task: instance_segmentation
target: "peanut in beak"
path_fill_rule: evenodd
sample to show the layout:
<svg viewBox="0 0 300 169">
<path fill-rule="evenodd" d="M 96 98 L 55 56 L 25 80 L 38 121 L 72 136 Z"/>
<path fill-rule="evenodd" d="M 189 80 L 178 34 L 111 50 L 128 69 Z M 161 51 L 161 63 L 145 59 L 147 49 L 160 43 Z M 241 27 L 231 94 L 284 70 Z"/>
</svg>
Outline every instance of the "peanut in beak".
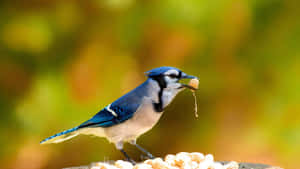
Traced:
<svg viewBox="0 0 300 169">
<path fill-rule="evenodd" d="M 197 90 L 198 89 L 199 81 L 198 79 L 191 79 L 188 85 L 194 89 L 192 90 Z"/>
<path fill-rule="evenodd" d="M 199 80 L 197 79 L 191 79 L 188 84 L 182 84 L 183 87 L 190 89 L 190 90 L 195 91 L 198 89 Z"/>
<path fill-rule="evenodd" d="M 194 109 L 195 117 L 198 118 L 198 114 L 197 111 L 198 113 L 197 106 L 198 108 L 197 104 L 197 100 L 195 92 L 198 88 L 199 82 L 199 80 L 197 79 L 191 79 L 189 82 L 189 84 L 185 86 L 188 88 L 192 91 L 194 99 Z"/>
</svg>

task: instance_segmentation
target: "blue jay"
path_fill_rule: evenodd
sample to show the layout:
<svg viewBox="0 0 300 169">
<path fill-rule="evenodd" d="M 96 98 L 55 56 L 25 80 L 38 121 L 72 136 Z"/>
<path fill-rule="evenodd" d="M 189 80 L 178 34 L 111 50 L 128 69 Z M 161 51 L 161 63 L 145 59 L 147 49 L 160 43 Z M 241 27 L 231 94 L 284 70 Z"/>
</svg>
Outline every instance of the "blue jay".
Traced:
<svg viewBox="0 0 300 169">
<path fill-rule="evenodd" d="M 142 84 L 118 99 L 101 110 L 90 119 L 76 127 L 69 129 L 45 139 L 39 143 L 41 144 L 54 143 L 58 143 L 69 139 L 81 134 L 98 136 L 107 138 L 110 142 L 114 143 L 117 149 L 121 151 L 128 161 L 134 162 L 123 149 L 124 142 L 127 142 L 135 146 L 150 158 L 154 158 L 154 156 L 136 143 L 136 139 L 141 135 L 149 130 L 157 123 L 165 109 L 179 92 L 185 88 L 196 89 L 191 86 L 180 83 L 179 80 L 184 79 L 192 79 L 197 77 L 189 75 L 174 67 L 159 67 L 146 72 L 148 79 Z"/>
</svg>

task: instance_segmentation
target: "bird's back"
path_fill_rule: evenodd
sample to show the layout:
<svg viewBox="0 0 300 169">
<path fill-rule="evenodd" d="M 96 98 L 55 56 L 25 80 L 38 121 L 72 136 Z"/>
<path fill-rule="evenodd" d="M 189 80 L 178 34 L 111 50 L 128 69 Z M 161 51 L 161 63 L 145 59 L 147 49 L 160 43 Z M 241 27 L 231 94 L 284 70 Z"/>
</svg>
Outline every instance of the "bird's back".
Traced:
<svg viewBox="0 0 300 169">
<path fill-rule="evenodd" d="M 105 108 L 99 112 L 93 117 L 89 120 L 79 126 L 81 128 L 81 134 L 90 134 L 103 137 L 104 136 L 112 142 L 116 143 L 120 141 L 128 140 L 132 140 L 136 138 L 140 135 L 152 128 L 160 118 L 161 114 L 154 111 L 153 104 L 157 99 L 157 90 L 159 90 L 157 83 L 150 79 L 149 79 L 139 86 L 115 101 L 108 107 L 110 108 Z M 113 112 L 108 111 L 108 109 L 112 110 Z"/>
<path fill-rule="evenodd" d="M 131 140 L 135 140 L 139 136 L 152 128 L 156 124 L 160 117 L 161 117 L 162 113 L 155 112 L 153 105 L 154 102 L 157 102 L 158 98 L 157 94 L 160 89 L 157 83 L 150 79 L 148 80 L 135 89 L 125 95 L 112 103 L 112 106 L 117 105 L 121 105 L 125 107 L 132 107 L 136 108 L 132 117 L 126 121 L 117 125 L 112 126 L 108 128 L 105 128 L 105 132 L 110 141 L 116 143 L 120 141 Z"/>
<path fill-rule="evenodd" d="M 116 106 L 127 107 L 132 110 L 134 111 L 138 108 L 140 104 L 142 104 L 144 96 L 145 97 L 149 97 L 155 101 L 157 100 L 157 94 L 160 89 L 158 85 L 154 80 L 150 79 L 147 80 L 139 86 L 134 89 L 121 97 L 115 101 L 111 104 L 112 107 Z"/>
<path fill-rule="evenodd" d="M 145 101 L 144 98 L 148 98 L 149 99 L 153 102 L 155 102 L 156 97 L 158 97 L 155 91 L 159 87 L 153 80 L 149 79 L 143 83 L 142 84 L 123 96 L 118 99 L 100 111 L 90 119 L 80 125 L 79 128 L 92 127 L 109 127 L 122 123 L 127 120 L 130 119 L 143 103 Z"/>
</svg>

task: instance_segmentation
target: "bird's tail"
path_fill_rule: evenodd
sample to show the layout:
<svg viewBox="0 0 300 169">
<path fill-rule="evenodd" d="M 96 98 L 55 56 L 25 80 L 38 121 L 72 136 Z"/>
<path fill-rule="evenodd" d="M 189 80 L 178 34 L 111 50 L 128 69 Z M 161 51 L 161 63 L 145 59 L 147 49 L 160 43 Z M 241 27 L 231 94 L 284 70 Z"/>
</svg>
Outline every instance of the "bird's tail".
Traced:
<svg viewBox="0 0 300 169">
<path fill-rule="evenodd" d="M 60 133 L 58 133 L 41 141 L 40 144 L 59 143 L 72 138 L 78 135 L 80 133 L 76 132 L 79 128 L 77 127 L 75 127 L 64 131 Z"/>
</svg>

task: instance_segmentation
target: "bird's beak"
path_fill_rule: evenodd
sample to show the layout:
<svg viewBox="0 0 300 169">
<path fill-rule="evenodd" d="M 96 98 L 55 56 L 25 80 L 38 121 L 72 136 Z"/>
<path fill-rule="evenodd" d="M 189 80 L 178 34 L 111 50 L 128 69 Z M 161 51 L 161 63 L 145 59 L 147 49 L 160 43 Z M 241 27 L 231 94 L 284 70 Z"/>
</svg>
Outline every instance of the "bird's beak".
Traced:
<svg viewBox="0 0 300 169">
<path fill-rule="evenodd" d="M 182 72 L 181 79 L 197 79 L 199 78 L 191 75 L 187 75 L 186 73 Z"/>
<path fill-rule="evenodd" d="M 187 73 L 182 72 L 181 79 L 200 79 L 198 77 L 190 75 L 185 74 Z M 193 90 L 198 90 L 192 86 L 189 86 L 191 85 L 181 83 L 182 87 L 183 87 Z"/>
</svg>

